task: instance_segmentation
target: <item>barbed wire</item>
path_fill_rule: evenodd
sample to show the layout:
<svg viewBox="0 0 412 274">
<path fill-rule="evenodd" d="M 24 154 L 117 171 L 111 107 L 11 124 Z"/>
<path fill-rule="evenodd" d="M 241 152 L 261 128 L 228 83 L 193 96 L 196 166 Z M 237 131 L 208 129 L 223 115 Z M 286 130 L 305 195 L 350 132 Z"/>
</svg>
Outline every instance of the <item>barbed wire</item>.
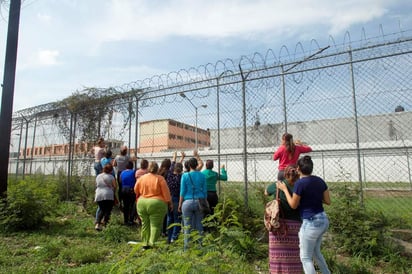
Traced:
<svg viewBox="0 0 412 274">
<path fill-rule="evenodd" d="M 282 74 L 291 74 L 297 85 L 306 77 L 310 82 L 314 82 L 319 76 L 319 68 L 323 67 L 327 73 L 333 73 L 333 69 L 328 70 L 329 65 L 332 68 L 347 61 L 339 60 L 348 48 L 354 52 L 367 48 L 374 49 L 384 46 L 388 46 L 388 41 L 399 47 L 398 50 L 399 54 L 404 53 L 400 45 L 402 40 L 409 41 L 411 32 L 401 30 L 395 33 L 385 34 L 380 24 L 380 35 L 367 39 L 365 29 L 361 30 L 361 39 L 357 41 L 352 41 L 350 33 L 346 32 L 342 44 L 338 45 L 333 37 L 329 36 L 328 46 L 322 48 L 316 40 L 312 38 L 306 51 L 302 43 L 297 43 L 292 54 L 286 46 L 282 46 L 277 55 L 271 48 L 263 54 L 256 52 L 249 56 L 241 56 L 237 61 L 229 58 L 197 67 L 197 68 L 182 69 L 165 74 L 155 75 L 145 79 L 127 83 L 114 87 L 102 88 L 85 88 L 77 92 L 81 93 L 93 89 L 99 91 L 95 94 L 101 98 L 108 96 L 112 97 L 114 105 L 119 106 L 128 101 L 134 102 L 137 97 L 141 103 L 141 107 L 148 107 L 182 100 L 179 93 L 188 93 L 189 98 L 205 98 L 218 87 L 221 93 L 236 93 L 241 91 L 241 75 L 238 67 L 242 67 L 243 72 L 249 74 L 247 81 L 254 86 L 249 88 L 258 89 L 267 85 L 279 87 L 281 83 L 278 77 L 273 78 Z M 60 102 L 58 101 L 20 110 L 14 113 L 13 119 L 18 121 L 21 117 L 53 115 L 54 111 L 61 111 Z M 362 61 L 361 56 L 355 54 L 353 62 Z M 317 74 L 306 73 L 313 70 L 317 70 Z M 377 52 L 377 58 L 382 58 L 382 53 Z M 253 81 L 257 79 L 267 79 L 264 81 Z M 309 60 L 312 55 L 314 60 Z M 286 71 L 280 71 L 286 67 Z"/>
</svg>

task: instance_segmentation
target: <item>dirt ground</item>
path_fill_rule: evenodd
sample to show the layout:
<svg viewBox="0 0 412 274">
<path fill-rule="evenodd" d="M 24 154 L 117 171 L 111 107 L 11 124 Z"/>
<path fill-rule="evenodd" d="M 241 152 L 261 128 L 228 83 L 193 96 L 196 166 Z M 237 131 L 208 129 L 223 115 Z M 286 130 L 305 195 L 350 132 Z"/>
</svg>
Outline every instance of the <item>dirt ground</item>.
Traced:
<svg viewBox="0 0 412 274">
<path fill-rule="evenodd" d="M 372 188 L 365 188 L 365 194 L 369 196 L 376 197 L 412 197 L 412 190 L 398 189 L 386 189 L 378 188 L 380 189 Z"/>
</svg>

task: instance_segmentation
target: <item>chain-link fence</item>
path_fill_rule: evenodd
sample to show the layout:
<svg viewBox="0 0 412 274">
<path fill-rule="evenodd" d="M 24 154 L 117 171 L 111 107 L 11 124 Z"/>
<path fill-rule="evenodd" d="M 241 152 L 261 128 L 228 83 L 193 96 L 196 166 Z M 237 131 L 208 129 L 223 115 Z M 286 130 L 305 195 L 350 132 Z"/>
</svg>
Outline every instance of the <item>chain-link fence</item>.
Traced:
<svg viewBox="0 0 412 274">
<path fill-rule="evenodd" d="M 246 204 L 249 189 L 256 183 L 266 184 L 275 180 L 278 165 L 272 158 L 284 132 L 291 132 L 295 138 L 310 145 L 313 149 L 311 155 L 315 163 L 314 174 L 320 175 L 328 182 L 350 182 L 360 187 L 361 191 L 378 190 L 411 195 L 412 189 L 410 152 L 412 141 L 412 106 L 411 102 L 412 74 L 412 39 L 407 31 L 386 36 L 336 45 L 331 38 L 327 46 L 321 47 L 313 40 L 308 51 L 299 43 L 292 55 L 284 46 L 277 57 L 272 50 L 263 55 L 257 54 L 236 61 L 229 59 L 191 69 L 174 72 L 127 84 L 121 87 L 105 89 L 88 89 L 60 102 L 42 105 L 14 113 L 9 172 L 19 176 L 39 172 L 56 175 L 59 169 L 70 175 L 93 175 L 93 160 L 87 153 L 87 145 L 78 146 L 81 142 L 92 143 L 100 136 L 113 141 L 113 149 L 119 143 L 126 144 L 137 157 L 160 161 L 171 157 L 173 151 L 198 149 L 203 159 L 213 159 L 218 165 L 225 164 L 230 180 L 244 183 Z"/>
</svg>

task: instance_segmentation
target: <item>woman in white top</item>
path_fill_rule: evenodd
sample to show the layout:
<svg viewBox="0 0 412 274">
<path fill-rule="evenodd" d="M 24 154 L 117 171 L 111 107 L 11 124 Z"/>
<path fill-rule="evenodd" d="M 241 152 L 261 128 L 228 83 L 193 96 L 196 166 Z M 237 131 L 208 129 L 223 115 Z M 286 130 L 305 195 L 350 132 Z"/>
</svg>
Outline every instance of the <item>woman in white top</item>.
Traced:
<svg viewBox="0 0 412 274">
<path fill-rule="evenodd" d="M 117 186 L 115 178 L 112 174 L 113 170 L 113 166 L 110 164 L 106 164 L 103 168 L 103 172 L 96 177 L 96 183 L 95 200 L 98 204 L 98 208 L 97 212 L 95 228 L 97 230 L 101 230 L 101 226 L 107 224 L 110 218 L 111 212 L 114 205 L 115 193 Z"/>
</svg>

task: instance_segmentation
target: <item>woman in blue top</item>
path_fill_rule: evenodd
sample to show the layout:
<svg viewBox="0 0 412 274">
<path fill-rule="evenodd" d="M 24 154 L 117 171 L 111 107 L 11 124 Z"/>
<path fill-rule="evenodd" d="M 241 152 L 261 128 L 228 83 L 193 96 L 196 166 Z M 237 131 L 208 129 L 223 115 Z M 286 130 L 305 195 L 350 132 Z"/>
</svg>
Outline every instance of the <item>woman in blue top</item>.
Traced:
<svg viewBox="0 0 412 274">
<path fill-rule="evenodd" d="M 205 175 L 201 172 L 196 170 L 198 163 L 197 158 L 190 158 L 188 164 L 191 172 L 187 172 L 182 175 L 179 202 L 178 211 L 182 212 L 184 227 L 184 249 L 186 250 L 188 246 L 191 229 L 198 230 L 199 234 L 203 234 L 203 228 L 202 223 L 203 215 L 199 207 L 198 198 L 207 198 L 207 189 Z"/>
<path fill-rule="evenodd" d="M 300 253 L 300 257 L 305 274 L 316 274 L 313 262 L 315 260 L 320 269 L 321 273 L 330 273 L 327 265 L 320 248 L 323 234 L 327 231 L 329 224 L 329 220 L 324 211 L 323 203 L 330 205 L 331 203 L 328 187 L 322 178 L 312 175 L 313 167 L 313 162 L 310 156 L 304 156 L 297 161 L 300 178 L 295 184 L 292 197 L 287 190 L 285 183 L 278 181 L 276 184 L 279 189 L 283 191 L 291 208 L 295 209 L 299 206 L 300 213 L 302 220 L 302 224 L 299 231 Z"/>
</svg>

